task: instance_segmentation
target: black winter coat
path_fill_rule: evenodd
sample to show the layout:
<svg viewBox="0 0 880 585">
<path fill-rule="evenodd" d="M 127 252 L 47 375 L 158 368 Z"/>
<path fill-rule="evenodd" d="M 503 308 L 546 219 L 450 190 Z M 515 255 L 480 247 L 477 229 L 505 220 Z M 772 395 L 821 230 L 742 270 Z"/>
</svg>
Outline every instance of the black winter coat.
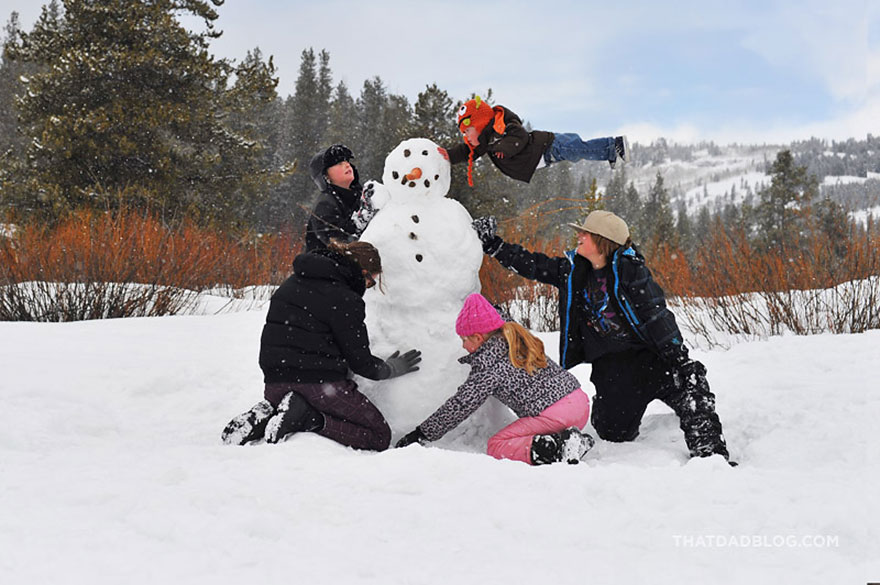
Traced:
<svg viewBox="0 0 880 585">
<path fill-rule="evenodd" d="M 343 380 L 349 377 L 349 369 L 366 378 L 377 380 L 387 378 L 391 372 L 385 361 L 371 354 L 365 323 L 365 305 L 363 299 L 365 282 L 359 265 L 347 257 L 325 248 L 311 253 L 297 255 L 293 263 L 294 273 L 273 294 L 262 334 L 259 363 L 266 383 L 319 383 Z"/>
<path fill-rule="evenodd" d="M 474 161 L 488 152 L 492 163 L 504 174 L 519 181 L 529 182 L 546 150 L 550 147 L 554 139 L 554 133 L 539 130 L 528 132 L 524 127 L 520 118 L 507 108 L 503 108 L 505 129 L 503 134 L 499 134 L 494 130 L 493 123 L 489 123 L 479 136 L 479 145 L 474 148 Z M 447 149 L 450 164 L 467 163 L 471 147 L 466 143 L 460 143 Z"/>
<path fill-rule="evenodd" d="M 571 250 L 562 257 L 552 257 L 528 251 L 518 245 L 507 243 L 497 236 L 494 240 L 484 246 L 484 250 L 506 267 L 527 278 L 555 286 L 559 291 L 560 338 L 559 354 L 561 366 L 568 369 L 582 362 L 592 362 L 608 352 L 606 340 L 587 328 L 579 326 L 579 319 L 585 318 L 584 309 L 576 299 L 582 299 L 587 275 L 592 269 L 591 263 Z M 667 308 L 663 291 L 653 279 L 642 255 L 633 247 L 617 249 L 611 261 L 611 282 L 607 285 L 613 292 L 611 296 L 638 340 L 670 363 L 686 357 L 688 352 L 682 344 L 682 336 L 671 311 Z"/>
<path fill-rule="evenodd" d="M 328 182 L 324 174 L 323 152 L 314 156 L 310 163 L 310 173 L 311 177 L 320 190 L 319 198 L 307 223 L 306 242 L 306 252 L 327 247 L 331 238 L 347 242 L 357 239 L 358 231 L 352 218 L 353 214 L 359 209 L 362 189 L 357 170 L 353 164 L 354 180 L 348 190 Z"/>
</svg>

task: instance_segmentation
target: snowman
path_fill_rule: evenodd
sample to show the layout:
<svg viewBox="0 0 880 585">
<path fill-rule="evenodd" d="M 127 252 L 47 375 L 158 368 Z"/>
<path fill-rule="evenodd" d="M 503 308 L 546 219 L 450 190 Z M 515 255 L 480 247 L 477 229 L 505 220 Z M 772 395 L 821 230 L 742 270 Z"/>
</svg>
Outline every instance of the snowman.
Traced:
<svg viewBox="0 0 880 585">
<path fill-rule="evenodd" d="M 450 163 L 439 153 L 437 144 L 423 137 L 403 141 L 386 157 L 382 184 L 374 184 L 374 204 L 379 210 L 359 239 L 374 245 L 379 252 L 383 267 L 380 285 L 369 289 L 364 296 L 367 315 L 366 321 L 373 353 L 382 356 L 401 348 L 417 348 L 423 353 L 419 372 L 389 380 L 377 382 L 359 378 L 358 385 L 384 414 L 394 434 L 393 440 L 410 431 L 437 409 L 467 378 L 470 368 L 456 361 L 466 353 L 454 328 L 456 318 L 467 296 L 480 290 L 479 271 L 483 256 L 481 243 L 471 226 L 472 218 L 460 203 L 446 197 L 450 184 Z M 470 450 L 484 450 L 489 436 L 514 419 L 509 410 L 491 397 L 477 412 L 438 443 Z"/>
</svg>

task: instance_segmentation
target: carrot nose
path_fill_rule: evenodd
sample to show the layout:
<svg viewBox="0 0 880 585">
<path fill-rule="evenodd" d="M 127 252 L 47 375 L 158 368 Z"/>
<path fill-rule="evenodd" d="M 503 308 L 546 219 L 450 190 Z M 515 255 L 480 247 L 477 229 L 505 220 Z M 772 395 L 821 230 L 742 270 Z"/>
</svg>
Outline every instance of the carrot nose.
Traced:
<svg viewBox="0 0 880 585">
<path fill-rule="evenodd" d="M 418 179 L 422 176 L 422 172 L 420 168 L 416 167 L 411 170 L 411 172 L 404 177 L 408 180 L 414 180 Z"/>
</svg>

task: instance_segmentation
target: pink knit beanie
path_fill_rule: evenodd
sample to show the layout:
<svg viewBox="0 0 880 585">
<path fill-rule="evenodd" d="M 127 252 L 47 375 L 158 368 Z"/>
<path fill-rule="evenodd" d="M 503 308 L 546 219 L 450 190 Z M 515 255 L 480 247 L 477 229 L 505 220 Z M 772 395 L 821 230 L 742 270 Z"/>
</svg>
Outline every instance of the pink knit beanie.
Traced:
<svg viewBox="0 0 880 585">
<path fill-rule="evenodd" d="M 494 308 L 482 295 L 476 293 L 469 295 L 466 299 L 463 307 L 456 320 L 456 332 L 459 336 L 466 337 L 478 333 L 488 333 L 502 327 L 505 322 Z"/>
</svg>

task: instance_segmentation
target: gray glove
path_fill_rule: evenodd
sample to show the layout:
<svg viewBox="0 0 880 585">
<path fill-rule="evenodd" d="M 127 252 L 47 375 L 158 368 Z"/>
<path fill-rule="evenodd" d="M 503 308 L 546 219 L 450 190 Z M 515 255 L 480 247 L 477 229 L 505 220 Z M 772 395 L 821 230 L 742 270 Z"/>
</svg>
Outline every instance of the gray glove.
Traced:
<svg viewBox="0 0 880 585">
<path fill-rule="evenodd" d="M 476 231 L 481 243 L 485 245 L 491 243 L 496 236 L 497 226 L 497 219 L 493 216 L 485 216 L 475 219 L 472 223 L 472 228 Z"/>
<path fill-rule="evenodd" d="M 412 372 L 419 370 L 418 363 L 421 362 L 421 352 L 413 348 L 401 356 L 399 351 L 395 351 L 385 362 L 390 368 L 390 373 L 387 379 L 394 378 Z"/>
</svg>

